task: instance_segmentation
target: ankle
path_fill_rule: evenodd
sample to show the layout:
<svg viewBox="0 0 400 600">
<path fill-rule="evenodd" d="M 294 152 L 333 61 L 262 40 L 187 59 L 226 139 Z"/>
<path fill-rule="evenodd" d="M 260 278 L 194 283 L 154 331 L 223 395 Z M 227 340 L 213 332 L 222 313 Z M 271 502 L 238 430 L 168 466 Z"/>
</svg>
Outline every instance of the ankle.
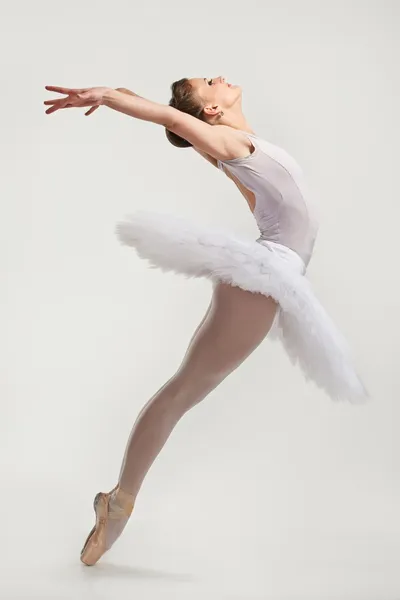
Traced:
<svg viewBox="0 0 400 600">
<path fill-rule="evenodd" d="M 134 496 L 124 490 L 118 485 L 117 485 L 112 492 L 110 498 L 110 508 L 115 509 L 119 512 L 123 511 L 123 512 L 128 518 L 133 510 L 134 504 Z"/>
</svg>

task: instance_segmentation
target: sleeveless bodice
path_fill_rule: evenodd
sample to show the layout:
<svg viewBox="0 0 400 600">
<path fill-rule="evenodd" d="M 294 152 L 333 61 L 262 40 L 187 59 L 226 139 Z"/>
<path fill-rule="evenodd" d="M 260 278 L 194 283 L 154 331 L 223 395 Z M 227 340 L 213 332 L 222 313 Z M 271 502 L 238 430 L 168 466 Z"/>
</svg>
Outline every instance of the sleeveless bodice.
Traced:
<svg viewBox="0 0 400 600">
<path fill-rule="evenodd" d="M 217 161 L 220 169 L 229 171 L 244 186 L 254 194 L 255 200 L 254 216 L 261 234 L 259 241 L 267 240 L 284 245 L 297 253 L 307 265 L 310 260 L 318 228 L 315 218 L 312 214 L 307 189 L 302 170 L 295 160 L 283 149 L 252 134 L 243 132 L 251 141 L 254 151 L 246 157 L 229 160 Z"/>
</svg>

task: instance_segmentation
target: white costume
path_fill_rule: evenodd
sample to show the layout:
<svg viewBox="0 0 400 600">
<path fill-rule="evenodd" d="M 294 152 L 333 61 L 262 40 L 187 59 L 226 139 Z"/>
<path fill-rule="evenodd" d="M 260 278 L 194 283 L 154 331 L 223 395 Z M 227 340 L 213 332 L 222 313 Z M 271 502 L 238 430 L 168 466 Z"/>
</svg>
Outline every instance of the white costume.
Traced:
<svg viewBox="0 0 400 600">
<path fill-rule="evenodd" d="M 228 233 L 199 226 L 184 219 L 140 211 L 117 224 L 117 233 L 122 243 L 135 247 L 139 256 L 150 261 L 152 265 L 167 271 L 173 271 L 191 277 L 206 277 L 214 281 L 222 281 L 249 291 L 270 296 L 278 302 L 279 308 L 271 334 L 279 337 L 293 363 L 298 363 L 307 379 L 311 379 L 333 399 L 347 399 L 351 401 L 361 401 L 368 395 L 352 365 L 346 342 L 315 296 L 304 274 L 311 257 L 318 228 L 308 206 L 306 186 L 300 166 L 285 150 L 244 131 L 252 143 L 254 151 L 246 157 L 217 162 L 220 168 L 228 171 L 253 193 L 256 201 L 254 213 L 261 235 L 257 241 L 246 241 Z"/>
</svg>

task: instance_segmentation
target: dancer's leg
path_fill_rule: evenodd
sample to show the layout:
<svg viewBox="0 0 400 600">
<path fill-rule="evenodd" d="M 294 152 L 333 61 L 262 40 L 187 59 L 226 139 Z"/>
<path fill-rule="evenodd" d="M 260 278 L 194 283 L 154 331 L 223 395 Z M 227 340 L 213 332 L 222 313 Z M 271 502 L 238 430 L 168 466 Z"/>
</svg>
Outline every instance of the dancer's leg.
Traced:
<svg viewBox="0 0 400 600">
<path fill-rule="evenodd" d="M 224 284 L 219 284 L 215 287 L 211 305 L 204 320 L 193 337 L 181 366 L 177 372 L 150 400 L 142 410 L 137 419 L 130 436 L 121 470 L 118 488 L 123 500 L 125 493 L 135 499 L 146 474 L 180 418 L 214 389 L 257 347 L 267 334 L 272 324 L 276 310 L 276 304 L 272 299 L 260 294 L 255 294 Z M 107 534 L 109 545 L 118 537 L 127 519 L 110 522 Z M 114 494 L 113 501 L 118 509 L 118 495 Z"/>
<path fill-rule="evenodd" d="M 187 353 L 191 347 L 199 331 L 202 327 L 208 316 L 211 310 L 212 304 L 212 302 L 211 302 L 204 316 L 194 332 L 190 341 L 186 352 L 185 357 L 187 356 Z"/>
</svg>

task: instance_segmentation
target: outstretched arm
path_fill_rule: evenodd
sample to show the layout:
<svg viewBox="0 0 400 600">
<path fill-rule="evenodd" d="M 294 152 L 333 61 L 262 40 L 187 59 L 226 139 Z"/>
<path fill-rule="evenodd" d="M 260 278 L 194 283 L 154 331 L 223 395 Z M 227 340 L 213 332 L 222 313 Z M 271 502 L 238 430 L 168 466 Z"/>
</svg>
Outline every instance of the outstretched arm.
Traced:
<svg viewBox="0 0 400 600">
<path fill-rule="evenodd" d="M 117 91 L 124 93 L 128 95 L 140 97 L 139 95 L 130 90 L 126 88 L 116 88 Z"/>
<path fill-rule="evenodd" d="M 117 90 L 110 90 L 104 94 L 103 105 L 138 119 L 149 121 L 163 126 L 190 142 L 194 147 L 198 148 L 201 152 L 219 159 L 225 159 L 235 151 L 236 140 L 223 127 L 214 127 L 194 117 L 169 106 L 153 102 L 132 93 L 122 93 Z"/>
<path fill-rule="evenodd" d="M 157 103 L 146 99 L 124 88 L 113 89 L 108 87 L 103 93 L 100 104 L 138 119 L 151 122 L 168 127 L 171 123 L 175 109 L 166 105 Z"/>
<path fill-rule="evenodd" d="M 210 163 L 218 169 L 218 165 L 217 160 L 208 154 L 202 151 L 197 148 L 195 148 L 196 152 L 204 158 Z M 139 95 L 130 90 L 126 88 L 116 88 L 117 91 L 133 96 L 137 96 Z"/>
<path fill-rule="evenodd" d="M 44 102 L 53 106 L 45 112 L 49 114 L 61 108 L 83 107 L 92 106 L 87 115 L 98 106 L 103 105 L 132 117 L 162 125 L 191 143 L 194 147 L 216 159 L 223 160 L 234 158 L 245 154 L 248 150 L 245 139 L 241 139 L 233 134 L 230 129 L 222 126 L 215 127 L 192 116 L 182 112 L 170 106 L 150 101 L 135 94 L 124 88 L 117 90 L 110 88 L 94 88 L 74 89 L 46 86 L 47 90 L 65 94 L 67 98 Z"/>
</svg>

